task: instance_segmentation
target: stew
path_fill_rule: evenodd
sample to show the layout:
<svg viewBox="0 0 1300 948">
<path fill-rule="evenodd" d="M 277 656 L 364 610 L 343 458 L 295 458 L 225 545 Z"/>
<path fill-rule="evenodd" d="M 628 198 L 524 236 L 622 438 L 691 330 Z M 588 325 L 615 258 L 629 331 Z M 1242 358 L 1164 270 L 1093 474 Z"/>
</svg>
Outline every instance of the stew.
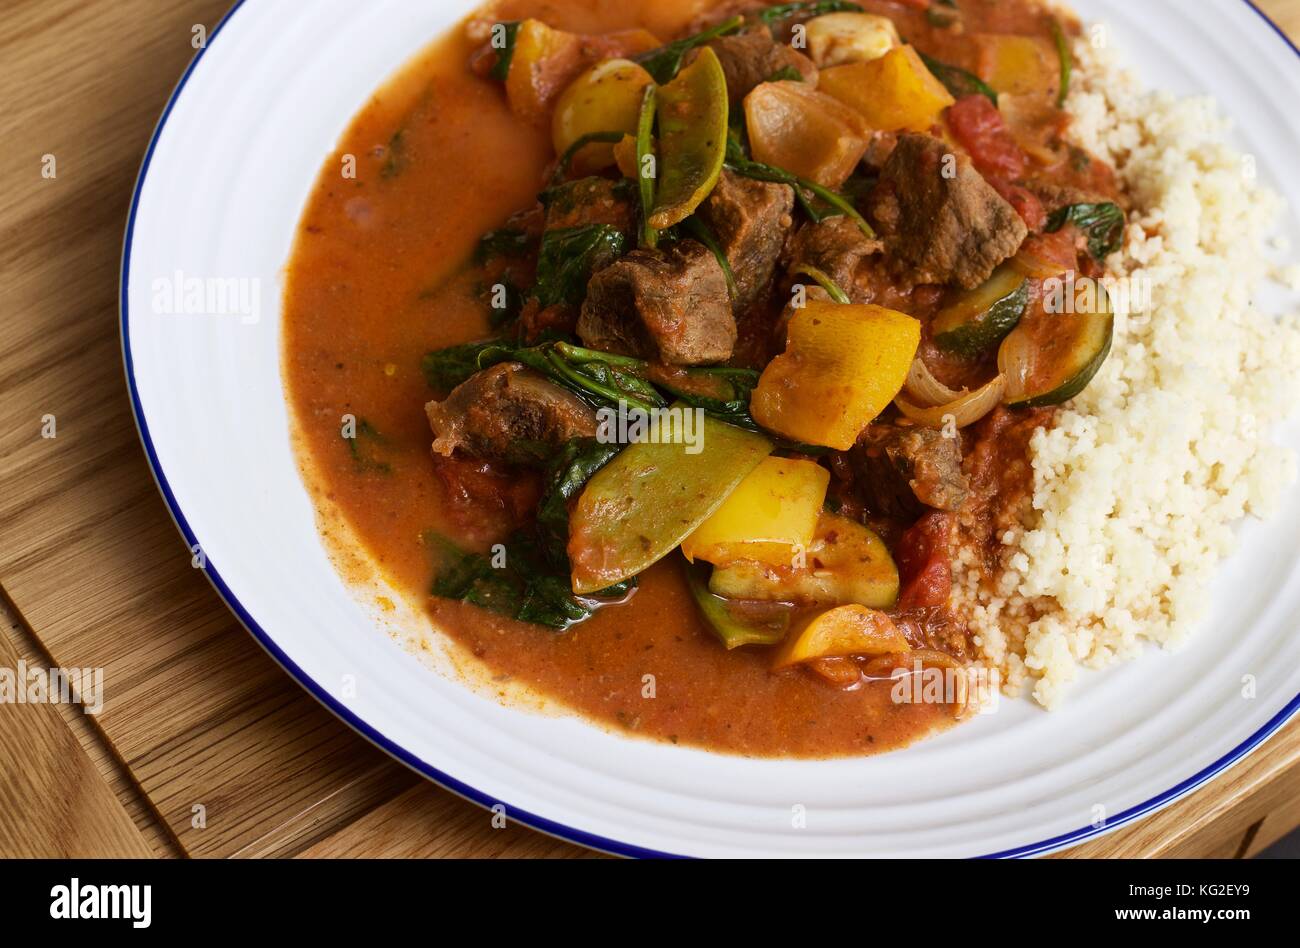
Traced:
<svg viewBox="0 0 1300 948">
<path fill-rule="evenodd" d="M 1032 0 L 867 0 L 784 4 L 660 2 L 506 0 L 478 13 L 426 51 L 372 98 L 343 137 L 312 191 L 290 263 L 285 301 L 285 373 L 306 475 L 325 518 L 340 517 L 391 581 L 426 606 L 432 622 L 490 669 L 609 726 L 653 738 L 752 756 L 838 756 L 895 749 L 971 712 L 964 690 L 900 699 L 900 683 L 936 671 L 960 681 L 977 658 L 951 594 L 956 558 L 966 549 L 996 578 L 992 549 L 1029 498 L 1028 437 L 1090 381 L 1108 356 L 1113 320 L 1099 279 L 1124 238 L 1126 204 L 1110 168 L 1069 139 L 1069 42 L 1080 26 Z"/>
</svg>

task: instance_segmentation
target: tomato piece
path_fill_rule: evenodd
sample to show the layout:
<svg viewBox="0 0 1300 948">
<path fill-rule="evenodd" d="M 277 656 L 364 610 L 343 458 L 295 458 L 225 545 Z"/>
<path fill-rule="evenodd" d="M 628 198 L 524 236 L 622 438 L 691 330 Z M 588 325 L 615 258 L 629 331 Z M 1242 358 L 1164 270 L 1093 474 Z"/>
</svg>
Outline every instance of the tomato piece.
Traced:
<svg viewBox="0 0 1300 948">
<path fill-rule="evenodd" d="M 535 471 L 511 469 L 482 460 L 454 456 L 450 457 L 434 454 L 434 471 L 442 485 L 450 518 L 460 533 L 470 540 L 487 542 L 501 538 L 521 526 L 533 516 L 541 495 L 540 479 Z"/>
<path fill-rule="evenodd" d="M 1077 269 L 1078 261 L 1077 242 L 1078 236 L 1076 228 L 1069 223 L 1056 232 L 1032 234 L 1026 239 L 1019 253 L 1045 265 L 1044 273 L 1054 267 L 1059 267 L 1059 273 L 1066 273 Z"/>
<path fill-rule="evenodd" d="M 1016 210 L 1032 234 L 1040 232 L 1046 227 L 1047 215 L 1040 199 L 1026 188 L 991 177 L 987 182 Z"/>
<path fill-rule="evenodd" d="M 968 152 L 977 169 L 988 178 L 998 178 L 1008 181 L 1019 180 L 1025 173 L 1026 156 L 1011 134 L 1003 117 L 994 104 L 984 95 L 971 95 L 958 100 L 948 111 L 948 123 L 955 137 Z"/>
<path fill-rule="evenodd" d="M 941 511 L 933 511 L 920 519 L 902 535 L 895 553 L 900 576 L 901 590 L 896 607 L 898 611 L 947 605 L 952 588 L 952 570 L 949 549 L 955 524 L 955 514 Z"/>
</svg>

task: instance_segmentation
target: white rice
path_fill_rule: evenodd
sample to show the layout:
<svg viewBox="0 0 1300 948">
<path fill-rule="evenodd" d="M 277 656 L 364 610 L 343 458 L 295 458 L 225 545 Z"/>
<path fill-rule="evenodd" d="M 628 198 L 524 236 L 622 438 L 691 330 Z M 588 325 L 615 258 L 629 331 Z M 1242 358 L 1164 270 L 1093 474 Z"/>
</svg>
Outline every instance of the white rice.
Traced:
<svg viewBox="0 0 1300 948">
<path fill-rule="evenodd" d="M 1060 416 L 1054 430 L 1037 432 L 1031 443 L 1034 473 L 1033 511 L 1023 531 L 1003 536 L 1006 570 L 998 589 L 983 588 L 973 557 L 958 565 L 958 601 L 966 606 L 986 661 L 1000 669 L 1010 693 L 1032 684 L 1033 697 L 1047 708 L 1057 705 L 1082 666 L 1098 667 L 1139 656 L 1146 642 L 1177 647 L 1207 611 L 1207 587 L 1217 563 L 1234 549 L 1233 525 L 1247 514 L 1265 516 L 1296 475 L 1296 458 L 1269 441 L 1269 429 L 1300 396 L 1300 328 L 1296 316 L 1274 321 L 1253 307 L 1253 291 L 1268 278 L 1295 281 L 1300 273 L 1274 268 L 1264 252 L 1284 204 L 1249 175 L 1250 162 L 1226 144 L 1228 127 L 1210 98 L 1183 99 L 1144 90 L 1106 54 L 1079 43 L 1079 65 L 1068 108 L 1076 116 L 1072 138 L 1115 166 L 1134 204 L 1127 251 L 1109 267 L 1120 277 L 1151 281 L 1151 303 L 1146 312 L 1118 313 L 1113 353 L 1091 386 Z"/>
</svg>

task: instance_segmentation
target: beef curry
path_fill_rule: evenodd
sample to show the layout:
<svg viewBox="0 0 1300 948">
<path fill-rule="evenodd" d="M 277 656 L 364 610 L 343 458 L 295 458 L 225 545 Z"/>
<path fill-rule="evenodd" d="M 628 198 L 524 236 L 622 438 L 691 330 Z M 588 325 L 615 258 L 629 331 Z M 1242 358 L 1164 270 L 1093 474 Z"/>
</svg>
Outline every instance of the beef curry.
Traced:
<svg viewBox="0 0 1300 948">
<path fill-rule="evenodd" d="M 290 266 L 285 309 L 285 372 L 311 482 L 394 583 L 425 602 L 434 624 L 489 667 L 605 724 L 649 737 L 747 755 L 835 756 L 889 750 L 954 721 L 966 710 L 965 694 L 899 700 L 899 682 L 932 669 L 961 675 L 978 656 L 950 596 L 958 549 L 973 550 L 995 580 L 997 537 L 1020 516 L 1031 486 L 1028 437 L 1091 381 L 1109 352 L 1113 321 L 1099 277 L 1124 238 L 1125 205 L 1111 170 L 1069 137 L 1070 44 L 1080 27 L 1030 0 L 865 0 L 783 4 L 506 0 L 473 17 L 409 66 L 368 104 L 341 141 L 310 198 Z"/>
</svg>

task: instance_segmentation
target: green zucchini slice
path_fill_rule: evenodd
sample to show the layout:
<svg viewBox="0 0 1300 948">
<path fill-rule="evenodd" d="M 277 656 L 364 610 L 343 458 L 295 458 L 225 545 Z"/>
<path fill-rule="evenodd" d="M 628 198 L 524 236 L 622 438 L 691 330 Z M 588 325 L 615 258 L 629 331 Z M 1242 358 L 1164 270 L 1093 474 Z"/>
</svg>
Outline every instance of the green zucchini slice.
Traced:
<svg viewBox="0 0 1300 948">
<path fill-rule="evenodd" d="M 933 340 L 941 350 L 962 356 L 974 357 L 992 349 L 1018 325 L 1024 314 L 1029 301 L 1029 280 L 1011 264 L 1003 264 L 982 286 L 963 294 L 937 314 L 932 325 Z"/>
<path fill-rule="evenodd" d="M 1003 340 L 998 357 L 999 370 L 1007 377 L 1006 405 L 1016 408 L 1035 408 L 1061 404 L 1079 395 L 1093 379 L 1109 355 L 1113 339 L 1114 319 L 1107 293 L 1100 281 L 1080 279 L 1064 283 L 1075 300 L 1064 312 L 1054 311 L 1050 303 L 1050 288 L 1046 286 L 1043 303 L 1023 319 L 1018 327 Z"/>
<path fill-rule="evenodd" d="M 789 630 L 794 609 L 791 604 L 756 602 L 734 603 L 711 592 L 708 588 L 708 575 L 710 568 L 701 561 L 694 564 L 683 563 L 688 586 L 702 616 L 727 650 L 749 645 L 774 645 L 783 640 Z"/>
</svg>

